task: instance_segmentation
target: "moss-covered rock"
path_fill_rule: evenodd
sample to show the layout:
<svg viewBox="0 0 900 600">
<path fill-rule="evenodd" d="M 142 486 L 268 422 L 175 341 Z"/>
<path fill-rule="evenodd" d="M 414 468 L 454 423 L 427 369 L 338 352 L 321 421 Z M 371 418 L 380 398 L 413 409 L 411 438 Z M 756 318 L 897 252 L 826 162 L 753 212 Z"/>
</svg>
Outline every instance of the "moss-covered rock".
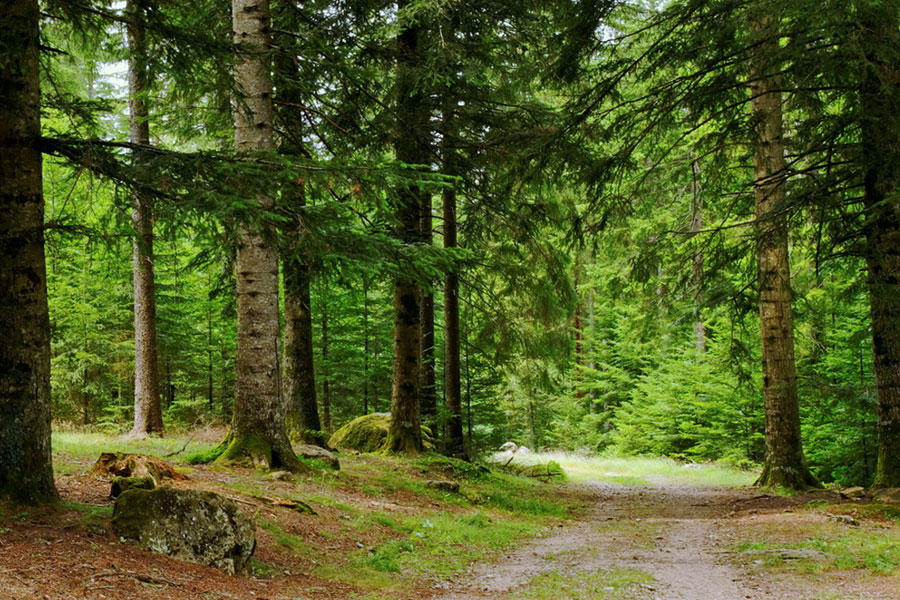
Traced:
<svg viewBox="0 0 900 600">
<path fill-rule="evenodd" d="M 123 539 L 135 541 L 144 549 L 188 561 L 215 567 L 230 574 L 246 572 L 250 557 L 255 549 L 255 530 L 252 520 L 237 508 L 233 501 L 212 492 L 161 487 L 153 490 L 134 489 L 123 492 L 116 500 L 112 523 L 114 531 Z"/>
<path fill-rule="evenodd" d="M 382 450 L 387 439 L 391 417 L 390 413 L 372 413 L 354 419 L 333 433 L 328 442 L 328 446 L 343 451 L 370 452 L 377 452 Z M 426 449 L 433 449 L 433 444 L 431 440 L 431 432 L 428 427 L 422 426 L 423 443 Z"/>
<path fill-rule="evenodd" d="M 110 498 L 116 498 L 126 491 L 133 489 L 141 489 L 150 490 L 155 489 L 156 485 L 155 480 L 149 476 L 144 477 L 114 477 L 111 483 L 111 487 Z"/>
<path fill-rule="evenodd" d="M 326 449 L 319 446 L 307 444 L 299 444 L 294 446 L 294 450 L 298 457 L 312 461 L 319 461 L 330 469 L 336 470 L 340 470 L 340 464 L 338 459 L 333 453 Z"/>
</svg>

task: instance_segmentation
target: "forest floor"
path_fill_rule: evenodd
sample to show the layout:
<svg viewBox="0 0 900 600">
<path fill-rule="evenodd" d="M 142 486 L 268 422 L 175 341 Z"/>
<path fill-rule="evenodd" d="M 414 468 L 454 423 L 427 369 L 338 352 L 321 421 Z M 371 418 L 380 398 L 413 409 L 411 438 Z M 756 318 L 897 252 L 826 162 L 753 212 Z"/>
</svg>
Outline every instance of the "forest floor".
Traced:
<svg viewBox="0 0 900 600">
<path fill-rule="evenodd" d="M 194 467 L 178 460 L 189 451 L 168 458 L 191 478 L 184 486 L 213 490 L 232 498 L 256 520 L 258 545 L 250 576 L 228 576 L 214 569 L 151 554 L 119 540 L 110 529 L 109 483 L 89 475 L 98 453 L 116 450 L 166 455 L 181 449 L 183 438 L 140 442 L 96 435 L 62 434 L 54 438 L 57 483 L 63 500 L 56 508 L 32 509 L 0 505 L 0 600 L 198 599 L 202 600 L 407 599 L 459 600 L 727 600 L 766 598 L 808 600 L 883 600 L 900 598 L 900 533 L 898 508 L 862 500 L 848 501 L 832 490 L 786 497 L 736 485 L 747 481 L 747 474 L 727 474 L 712 467 L 684 466 L 669 461 L 613 460 L 598 462 L 554 456 L 570 474 L 570 483 L 551 483 L 503 474 L 487 474 L 433 457 L 401 459 L 369 455 L 341 456 L 342 470 L 298 477 L 293 481 L 273 480 L 264 470 Z M 426 480 L 451 477 L 462 483 L 459 494 L 430 489 Z M 304 501 L 316 514 L 273 504 L 273 500 Z M 191 451 L 207 449 L 222 433 L 213 431 L 207 441 L 192 440 Z"/>
</svg>

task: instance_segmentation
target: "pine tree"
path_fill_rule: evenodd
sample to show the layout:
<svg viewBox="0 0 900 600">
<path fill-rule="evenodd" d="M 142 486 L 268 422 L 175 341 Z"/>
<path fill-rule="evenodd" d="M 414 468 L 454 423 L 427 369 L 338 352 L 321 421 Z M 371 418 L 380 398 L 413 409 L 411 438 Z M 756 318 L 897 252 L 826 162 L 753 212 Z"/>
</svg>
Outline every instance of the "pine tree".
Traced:
<svg viewBox="0 0 900 600">
<path fill-rule="evenodd" d="M 37 0 L 11 0 L 0 4 L 0 53 L 3 57 L 0 69 L 0 228 L 0 326 L 7 336 L 0 348 L 0 496 L 28 504 L 53 501 L 57 496 L 53 478 L 50 436 L 50 340 L 44 248 L 44 205 L 42 193 L 42 166 L 40 149 L 39 8 Z"/>
</svg>

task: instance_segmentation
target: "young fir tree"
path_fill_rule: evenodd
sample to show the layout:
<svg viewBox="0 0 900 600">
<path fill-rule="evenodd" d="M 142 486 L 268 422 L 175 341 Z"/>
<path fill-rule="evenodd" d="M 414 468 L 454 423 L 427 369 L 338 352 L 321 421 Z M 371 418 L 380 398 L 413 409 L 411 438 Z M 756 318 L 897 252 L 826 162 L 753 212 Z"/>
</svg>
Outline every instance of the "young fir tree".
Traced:
<svg viewBox="0 0 900 600">
<path fill-rule="evenodd" d="M 37 0 L 11 0 L 0 5 L 0 52 L 3 62 L 0 72 L 0 172 L 0 326 L 7 336 L 0 348 L 0 497 L 27 503 L 40 503 L 54 500 L 57 496 L 53 478 L 50 436 L 50 340 L 44 248 L 44 207 L 42 191 L 42 168 L 40 148 L 39 7 Z"/>
<path fill-rule="evenodd" d="M 134 338 L 135 344 L 134 419 L 132 434 L 140 436 L 151 434 L 161 435 L 164 431 L 159 384 L 159 363 L 157 339 L 157 320 L 153 246 L 153 199 L 145 192 L 134 190 L 132 194 L 132 219 L 136 234 L 133 241 Z M 145 21 L 145 7 L 142 0 L 128 0 L 126 4 L 127 32 L 129 55 L 128 79 L 129 83 L 129 122 L 130 142 L 134 144 L 133 159 L 135 166 L 140 166 L 144 149 L 150 146 L 149 115 L 146 102 L 149 91 Z"/>
<path fill-rule="evenodd" d="M 239 226 L 235 268 L 237 308 L 237 344 L 235 393 L 230 441 L 218 460 L 227 461 L 246 459 L 263 460 L 271 467 L 295 471 L 303 468 L 293 451 L 286 434 L 285 412 L 281 394 L 279 347 L 278 257 L 270 226 L 263 221 L 253 224 L 245 223 Z M 234 141 L 237 155 L 250 158 L 256 153 L 273 151 L 275 147 L 272 125 L 273 114 L 270 66 L 270 13 L 268 0 L 232 0 L 234 40 L 239 52 L 234 69 L 235 79 L 240 97 L 234 108 Z M 272 198 L 256 196 L 261 208 L 272 208 Z M 256 190 L 247 189 L 247 195 L 259 194 Z"/>
</svg>

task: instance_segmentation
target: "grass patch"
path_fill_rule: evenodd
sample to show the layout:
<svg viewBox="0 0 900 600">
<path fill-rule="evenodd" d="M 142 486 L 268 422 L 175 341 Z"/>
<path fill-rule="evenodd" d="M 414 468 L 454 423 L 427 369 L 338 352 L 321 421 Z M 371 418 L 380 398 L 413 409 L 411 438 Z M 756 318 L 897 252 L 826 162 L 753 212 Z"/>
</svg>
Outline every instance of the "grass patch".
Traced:
<svg viewBox="0 0 900 600">
<path fill-rule="evenodd" d="M 690 485 L 705 487 L 742 487 L 751 485 L 756 477 L 755 473 L 728 466 L 713 464 L 685 464 L 668 458 L 617 456 L 594 456 L 563 452 L 547 452 L 516 455 L 512 463 L 531 465 L 554 461 L 562 467 L 570 481 L 579 482 L 602 482 L 639 485 L 651 482 Z M 496 454 L 495 460 L 507 461 L 509 454 Z"/>
<path fill-rule="evenodd" d="M 641 586 L 651 584 L 654 580 L 650 574 L 639 570 L 613 567 L 585 573 L 562 573 L 555 571 L 539 575 L 533 578 L 524 589 L 511 595 L 512 600 L 625 600 L 637 597 Z"/>
<path fill-rule="evenodd" d="M 77 459 L 95 460 L 103 452 L 119 452 L 145 454 L 161 457 L 180 450 L 185 446 L 186 438 L 178 437 L 164 437 L 133 438 L 126 436 L 111 436 L 107 434 L 82 432 L 53 432 L 52 439 L 54 453 L 59 453 Z M 209 451 L 217 446 L 192 439 L 182 453 L 165 459 L 171 461 L 187 462 L 190 452 Z"/>
<path fill-rule="evenodd" d="M 309 556 L 314 553 L 314 549 L 301 537 L 288 533 L 277 521 L 269 520 L 258 520 L 257 523 L 260 528 L 270 533 L 273 537 L 276 543 L 292 550 L 303 556 Z"/>
<path fill-rule="evenodd" d="M 758 567 L 805 573 L 812 573 L 839 570 L 864 570 L 877 575 L 896 574 L 900 565 L 900 533 L 893 531 L 852 530 L 838 535 L 818 535 L 795 543 L 781 544 L 765 541 L 746 541 L 736 546 L 736 552 L 746 557 L 743 561 Z"/>
</svg>

